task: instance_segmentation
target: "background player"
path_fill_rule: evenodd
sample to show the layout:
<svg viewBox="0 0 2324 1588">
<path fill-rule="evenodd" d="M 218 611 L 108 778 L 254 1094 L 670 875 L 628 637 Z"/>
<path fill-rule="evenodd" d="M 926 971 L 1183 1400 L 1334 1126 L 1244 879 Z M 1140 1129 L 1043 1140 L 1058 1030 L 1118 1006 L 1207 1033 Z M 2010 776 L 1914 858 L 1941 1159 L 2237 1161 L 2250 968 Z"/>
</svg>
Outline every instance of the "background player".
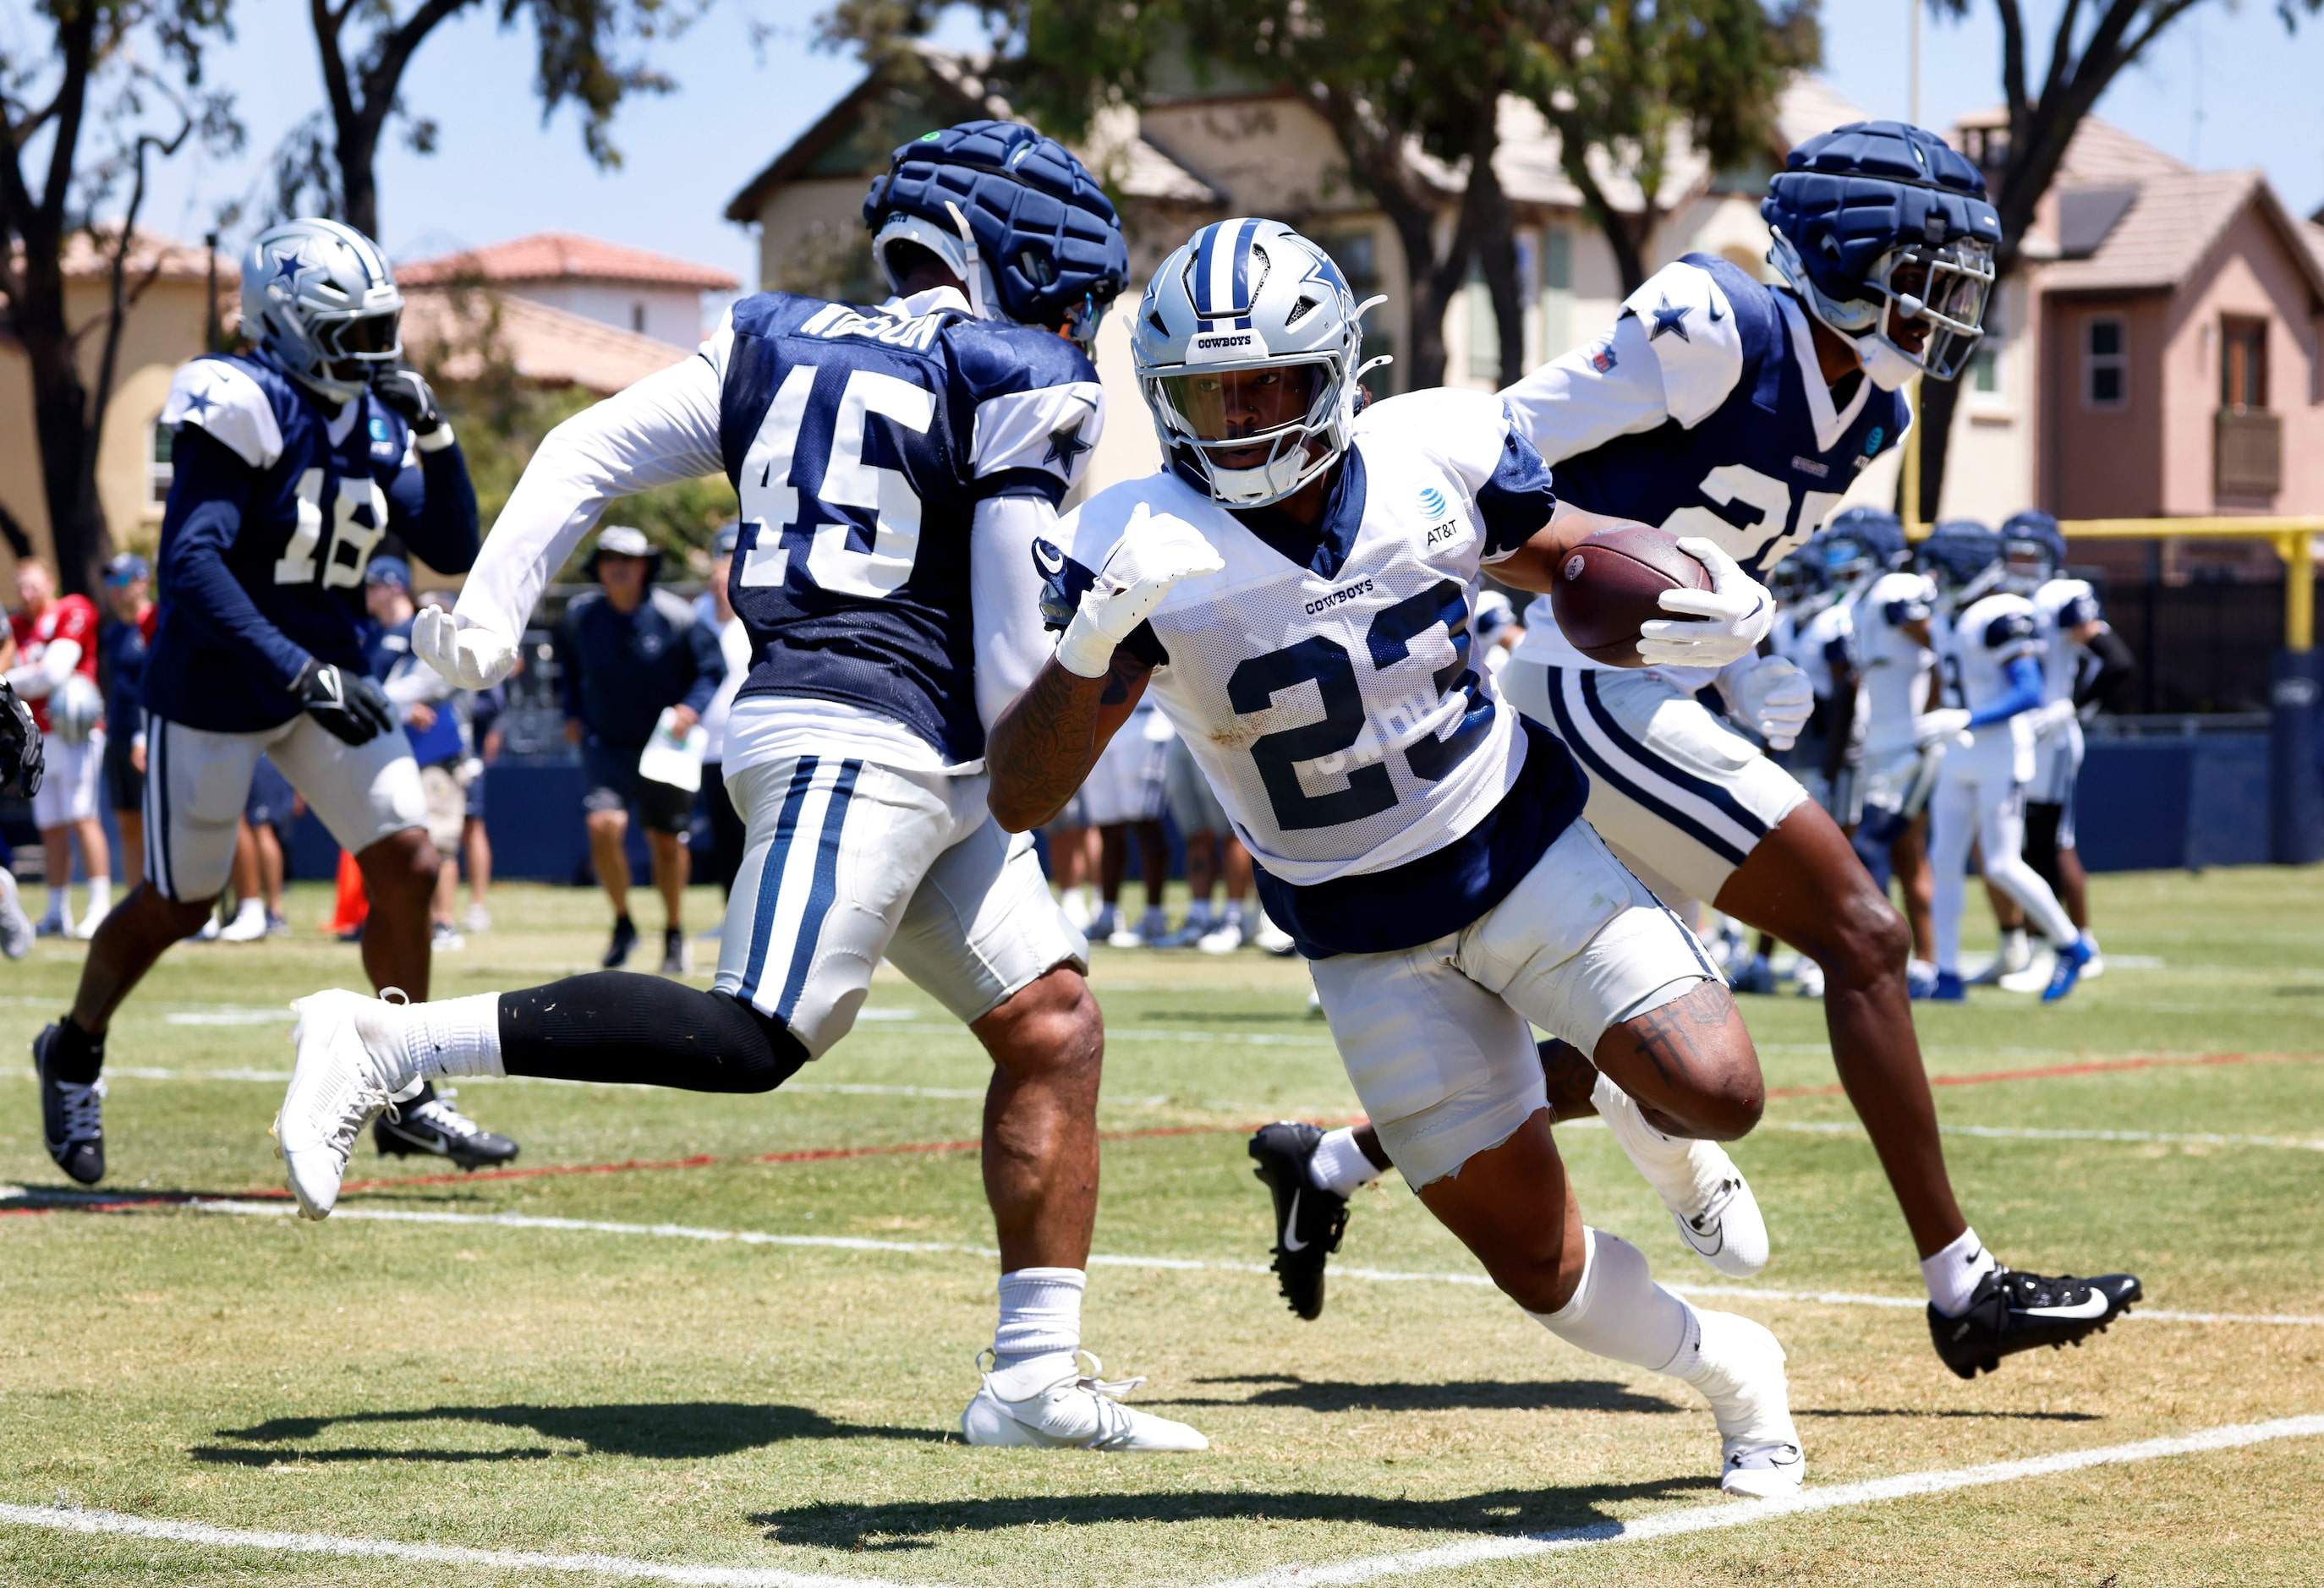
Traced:
<svg viewBox="0 0 2324 1588">
<path fill-rule="evenodd" d="M 145 659 L 159 614 L 150 596 L 150 567 L 143 557 L 124 551 L 107 563 L 103 584 L 111 616 L 99 632 L 100 679 L 106 695 L 106 735 L 103 761 L 103 782 L 120 832 L 124 893 L 134 891 L 143 879 L 143 809 L 146 744 L 141 694 Z"/>
<path fill-rule="evenodd" d="M 1905 555 L 1899 529 L 1888 567 L 1873 579 L 1858 603 L 1854 621 L 1866 734 L 1863 811 L 1854 845 L 1885 892 L 1889 874 L 1897 883 L 1913 944 L 1906 975 L 1912 996 L 1925 997 L 1935 988 L 1934 943 L 1931 921 L 1932 880 L 1926 856 L 1927 800 L 1934 783 L 1929 758 L 1941 752 L 1920 748 L 1916 726 L 1920 716 L 1934 704 L 1935 654 L 1931 629 L 1936 591 L 1926 575 L 1892 564 Z"/>
<path fill-rule="evenodd" d="M 1959 965 L 1961 920 L 1966 899 L 1966 869 L 1972 843 L 1979 851 L 1985 880 L 2018 904 L 2060 949 L 2044 999 L 2051 1002 L 2069 994 L 2094 950 L 2070 921 L 2051 889 L 2023 859 L 2024 793 L 2034 771 L 2034 748 L 2043 712 L 2041 619 L 2028 596 L 2006 586 L 1978 595 L 2003 564 L 2001 537 L 1988 535 L 1981 542 L 1959 532 L 1960 551 L 1939 563 L 1969 598 L 1951 616 L 1944 653 L 1948 704 L 1923 715 L 1915 731 L 1922 744 L 1946 746 L 1932 806 L 1932 855 L 1938 977 L 1934 998 L 1956 1002 L 1966 996 Z"/>
<path fill-rule="evenodd" d="M 450 619 L 422 614 L 415 648 L 462 687 L 484 688 L 508 675 L 540 589 L 614 497 L 722 469 L 737 486 L 742 516 L 729 592 L 751 639 L 753 668 L 729 716 L 723 762 L 748 839 L 713 991 L 613 971 L 407 1010 L 334 992 L 302 1000 L 298 1065 L 279 1122 L 291 1185 L 309 1217 L 327 1216 L 362 1123 L 427 1075 L 514 1073 L 742 1093 L 769 1090 L 846 1035 L 883 955 L 972 1029 L 993 1058 L 982 1163 L 1002 1264 L 993 1367 L 962 1417 L 969 1443 L 1153 1451 L 1204 1448 L 1194 1428 L 1133 1409 L 1076 1361 L 1097 1180 L 1102 1021 L 1082 975 L 1087 945 L 1050 897 L 1028 839 L 1005 836 L 985 808 L 984 726 L 1045 652 L 1030 553 L 1102 429 L 1102 390 L 1083 350 L 1126 277 L 1127 253 L 1111 202 L 1064 146 L 1015 124 L 975 120 L 904 145 L 864 202 L 874 254 L 897 295 L 872 310 L 775 291 L 742 300 L 700 353 L 562 424 L 534 455 Z"/>
<path fill-rule="evenodd" d="M 97 688 L 99 624 L 97 608 L 86 596 L 57 594 L 53 573 L 38 559 L 25 558 L 16 563 L 15 579 L 21 607 L 9 615 L 18 660 L 6 675 L 44 737 L 45 776 L 41 791 L 33 799 L 33 819 L 42 836 L 48 905 L 36 930 L 42 936 L 91 936 L 111 905 L 110 854 L 98 816 L 98 788 L 106 740 L 101 725 L 102 698 Z M 87 906 L 76 928 L 68 900 L 76 845 L 87 881 Z"/>
<path fill-rule="evenodd" d="M 88 953 L 72 1010 L 34 1039 L 49 1153 L 73 1179 L 90 1185 L 104 1174 L 100 1071 L 110 1016 L 168 946 L 200 928 L 227 880 L 255 761 L 268 754 L 362 870 L 372 905 L 361 951 L 372 983 L 424 1000 L 430 973 L 428 904 L 437 871 L 416 765 L 385 698 L 367 678 L 358 636 L 362 579 L 371 550 L 391 530 L 436 568 L 465 569 L 477 551 L 476 505 L 461 451 L 423 379 L 400 364 L 401 300 L 386 261 L 370 239 L 332 220 L 294 220 L 260 233 L 242 262 L 243 328 L 253 352 L 198 357 L 176 373 L 160 422 L 175 427 L 173 481 L 161 530 L 161 568 L 169 592 L 147 664 L 146 882 L 107 919 Z M 447 1153 L 459 1162 L 476 1129 L 423 1087 L 404 1102 L 402 1120 L 443 1136 Z"/>
<path fill-rule="evenodd" d="M 1523 587 L 1546 588 L 1586 519 L 1551 526 L 1549 472 L 1491 396 L 1446 389 L 1416 392 L 1357 413 L 1360 311 L 1331 258 L 1281 223 L 1245 218 L 1208 226 L 1155 271 L 1131 333 L 1134 365 L 1170 467 L 1102 493 L 1074 512 L 1064 556 L 1046 550 L 1056 654 L 992 729 L 993 810 L 1013 830 L 1035 826 L 1069 799 L 1143 696 L 1173 721 L 1255 853 L 1264 903 L 1305 954 L 1349 1076 L 1414 1190 L 1527 1314 L 1571 1344 L 1691 1382 L 1710 1398 L 1722 1436 L 1722 1488 L 1763 1497 L 1796 1491 L 1804 1463 L 1785 1404 L 1781 1346 L 1757 1323 L 1695 1309 L 1651 1280 L 1644 1256 L 1615 1236 L 1585 1228 L 1554 1140 L 1545 1077 L 1526 1021 L 1537 1021 L 1595 1057 L 1617 1083 L 1697 1134 L 1738 1136 L 1757 1120 L 1762 1088 L 1748 1037 L 1700 945 L 1610 854 L 1579 816 L 1585 787 L 1571 756 L 1546 734 L 1522 724 L 1475 663 L 1468 621 L 1480 566 Z M 1685 625 L 1748 649 L 1721 618 Z"/>
<path fill-rule="evenodd" d="M 19 798 L 36 796 L 42 779 L 44 744 L 28 707 L 4 677 L 0 677 L 0 794 Z M 23 959 L 35 941 L 33 925 L 22 909 L 16 882 L 4 856 L 0 856 L 0 953 L 12 961 Z M 0 662 L 5 662 L 14 644 L 13 636 L 0 636 Z"/>
<path fill-rule="evenodd" d="M 1877 121 L 1813 137 L 1792 152 L 1763 205 L 1784 288 L 1768 287 L 1721 258 L 1694 254 L 1659 272 L 1628 299 L 1607 339 L 1558 358 L 1502 392 L 1521 432 L 1554 467 L 1562 506 L 1618 514 L 1712 542 L 1750 574 L 1768 569 L 1830 516 L 1855 474 L 1900 439 L 1910 415 L 1899 389 L 1916 373 L 1950 380 L 1964 370 L 1979 336 L 1999 226 L 1978 169 L 1932 133 Z M 2126 1275 L 2091 1281 L 2004 1270 L 1958 1208 L 1908 1003 L 1906 928 L 1831 820 L 1794 780 L 1692 698 L 1714 682 L 1736 716 L 1766 738 L 1798 731 L 1812 699 L 1791 669 L 1748 653 L 1717 669 L 1686 666 L 1685 649 L 1649 632 L 1639 643 L 1646 670 L 1605 669 L 1566 644 L 1545 600 L 1527 614 L 1526 639 L 1500 682 L 1515 705 L 1572 745 L 1591 776 L 1591 823 L 1667 903 L 1699 900 L 1794 945 L 1825 971 L 1825 1013 L 1839 1075 L 1881 1159 L 1922 1260 L 1932 1339 L 1949 1368 L 1966 1378 L 2012 1353 L 2100 1329 L 2139 1292 Z M 1692 1172 L 1680 1142 L 1664 1143 L 1664 1161 L 1633 1153 L 1684 1229 L 1713 1183 Z M 1717 597 L 1674 591 L 1662 599 L 1674 613 L 1708 609 Z M 1773 618 L 1765 608 L 1732 618 L 1757 642 Z"/>
</svg>

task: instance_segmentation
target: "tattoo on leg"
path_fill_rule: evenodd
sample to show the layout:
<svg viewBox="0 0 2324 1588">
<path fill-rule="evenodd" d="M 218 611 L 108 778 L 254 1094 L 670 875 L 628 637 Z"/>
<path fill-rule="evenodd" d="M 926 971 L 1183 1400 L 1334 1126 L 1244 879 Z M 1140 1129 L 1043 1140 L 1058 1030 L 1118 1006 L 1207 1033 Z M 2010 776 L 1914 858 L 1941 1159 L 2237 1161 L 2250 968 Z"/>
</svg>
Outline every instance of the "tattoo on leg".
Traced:
<svg viewBox="0 0 2324 1588">
<path fill-rule="evenodd" d="M 1638 1046 L 1667 1085 L 1676 1088 L 1687 1087 L 1691 1073 L 1698 1075 L 1711 1061 L 1702 1044 L 1706 1035 L 1725 1030 L 1732 998 L 1720 983 L 1706 980 L 1687 994 L 1637 1017 L 1630 1024 Z"/>
</svg>

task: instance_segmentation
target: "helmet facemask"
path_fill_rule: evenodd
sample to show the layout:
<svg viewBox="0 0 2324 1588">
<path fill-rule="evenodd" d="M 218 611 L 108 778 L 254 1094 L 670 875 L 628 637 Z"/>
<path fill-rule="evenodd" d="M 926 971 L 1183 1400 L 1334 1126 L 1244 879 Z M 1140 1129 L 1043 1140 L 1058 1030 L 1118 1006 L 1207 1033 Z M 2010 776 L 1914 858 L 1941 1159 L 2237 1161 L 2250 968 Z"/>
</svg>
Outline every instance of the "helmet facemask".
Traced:
<svg viewBox="0 0 2324 1588">
<path fill-rule="evenodd" d="M 2040 539 L 2008 536 L 2004 539 L 2001 586 L 2015 594 L 2030 596 L 2059 574 L 2054 549 Z"/>
<path fill-rule="evenodd" d="M 1343 450 L 1353 404 L 1336 360 L 1312 356 L 1281 361 L 1251 361 L 1140 378 L 1144 394 L 1176 464 L 1220 503 L 1231 507 L 1261 507 L 1292 495 L 1327 470 Z"/>
<path fill-rule="evenodd" d="M 1950 382 L 1963 372 L 1983 335 L 1983 318 L 1996 278 L 1992 247 L 1982 240 L 1962 236 L 1948 242 L 1900 244 L 1878 256 L 1863 284 L 1877 298 L 1835 300 L 1816 286 L 1789 238 L 1777 231 L 1769 255 L 1816 319 L 1854 345 L 1868 377 L 1883 390 L 1896 391 L 1916 374 Z"/>
</svg>

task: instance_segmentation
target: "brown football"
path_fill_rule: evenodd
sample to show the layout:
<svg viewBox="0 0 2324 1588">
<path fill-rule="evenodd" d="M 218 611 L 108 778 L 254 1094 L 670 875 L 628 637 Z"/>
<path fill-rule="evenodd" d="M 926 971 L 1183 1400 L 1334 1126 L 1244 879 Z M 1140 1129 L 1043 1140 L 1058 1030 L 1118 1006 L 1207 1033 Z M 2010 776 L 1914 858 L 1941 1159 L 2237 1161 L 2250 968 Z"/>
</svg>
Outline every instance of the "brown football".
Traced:
<svg viewBox="0 0 2324 1588">
<path fill-rule="evenodd" d="M 1641 524 L 1600 531 L 1580 542 L 1563 561 L 1551 599 L 1561 632 L 1580 651 L 1603 665 L 1635 668 L 1645 665 L 1636 649 L 1642 623 L 1671 615 L 1661 608 L 1658 597 L 1666 590 L 1683 587 L 1708 590 L 1713 586 L 1710 572 L 1702 562 L 1678 549 L 1676 536 Z"/>
</svg>

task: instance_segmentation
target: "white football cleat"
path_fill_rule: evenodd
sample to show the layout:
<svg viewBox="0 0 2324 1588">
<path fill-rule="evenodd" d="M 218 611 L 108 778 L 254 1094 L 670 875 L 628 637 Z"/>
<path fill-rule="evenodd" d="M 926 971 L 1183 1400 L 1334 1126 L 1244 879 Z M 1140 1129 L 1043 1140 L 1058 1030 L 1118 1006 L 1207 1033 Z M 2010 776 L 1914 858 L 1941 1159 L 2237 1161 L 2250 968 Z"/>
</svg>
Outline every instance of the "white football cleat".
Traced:
<svg viewBox="0 0 2324 1588">
<path fill-rule="evenodd" d="M 1010 1370 L 985 1371 L 980 1390 L 963 1413 L 961 1426 L 967 1445 L 983 1446 L 1034 1446 L 1120 1452 L 1190 1452 L 1208 1449 L 1208 1438 L 1193 1427 L 1125 1406 L 1121 1399 L 1145 1382 L 1142 1377 L 1111 1383 L 1101 1380 L 1102 1364 L 1093 1353 L 1082 1352 L 1031 1359 Z M 1079 1371 L 1079 1358 L 1088 1357 L 1090 1373 Z"/>
<path fill-rule="evenodd" d="M 1289 934 L 1261 909 L 1258 918 L 1258 927 L 1250 941 L 1263 952 L 1275 956 L 1286 956 L 1296 952 L 1296 942 Z"/>
<path fill-rule="evenodd" d="M 1770 1242 L 1762 1214 L 1747 1179 L 1719 1143 L 1667 1136 L 1646 1122 L 1634 1101 L 1602 1073 L 1593 1091 L 1592 1103 L 1634 1165 L 1664 1200 L 1684 1242 L 1720 1275 L 1746 1279 L 1759 1274 L 1770 1258 Z"/>
<path fill-rule="evenodd" d="M 297 1054 L 293 1075 L 272 1130 L 290 1187 L 305 1217 L 321 1221 L 333 1210 L 355 1142 L 374 1118 L 396 1102 L 416 1095 L 424 1083 L 415 1066 L 404 1059 L 387 1002 L 338 989 L 312 994 L 291 1004 L 298 1016 L 291 1036 Z"/>
<path fill-rule="evenodd" d="M 1701 1334 L 1697 1368 L 1683 1377 L 1706 1395 L 1721 1435 L 1721 1491 L 1757 1499 L 1778 1499 L 1796 1494 L 1803 1485 L 1804 1458 L 1789 1410 L 1784 1353 L 1775 1336 L 1761 1325 L 1736 1315 L 1697 1308 Z"/>
<path fill-rule="evenodd" d="M 1196 946 L 1201 952 L 1216 956 L 1231 955 L 1241 947 L 1246 938 L 1242 920 L 1237 919 L 1223 921 L 1198 939 Z"/>
<path fill-rule="evenodd" d="M 258 941 L 266 936 L 267 919 L 263 905 L 256 900 L 244 900 L 234 918 L 222 928 L 217 936 L 217 941 L 237 943 Z"/>
</svg>

